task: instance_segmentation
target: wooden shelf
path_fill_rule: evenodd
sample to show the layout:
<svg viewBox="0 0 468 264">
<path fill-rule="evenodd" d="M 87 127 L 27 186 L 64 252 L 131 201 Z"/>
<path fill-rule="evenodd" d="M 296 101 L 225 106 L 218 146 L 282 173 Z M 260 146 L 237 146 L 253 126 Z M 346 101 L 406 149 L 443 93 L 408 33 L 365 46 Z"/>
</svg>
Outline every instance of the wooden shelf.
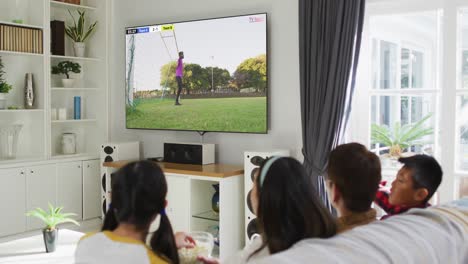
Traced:
<svg viewBox="0 0 468 264">
<path fill-rule="evenodd" d="M 101 61 L 100 59 L 96 58 L 83 57 L 67 56 L 55 55 L 51 55 L 51 58 L 54 59 L 66 59 L 70 60 L 85 61 L 92 61 L 97 62 Z"/>
<path fill-rule="evenodd" d="M 54 124 L 72 123 L 80 123 L 91 122 L 95 122 L 98 120 L 94 119 L 76 119 L 78 120 L 72 119 L 68 119 L 66 120 L 52 120 L 51 123 Z"/>
<path fill-rule="evenodd" d="M 22 52 L 10 51 L 0 50 L 0 55 L 13 55 L 28 56 L 39 57 L 43 57 L 43 54 L 41 53 L 34 53 Z"/>
<path fill-rule="evenodd" d="M 60 2 L 52 0 L 50 2 L 52 6 L 54 6 L 62 8 L 73 8 L 82 9 L 95 10 L 96 8 L 94 7 L 82 5 L 71 4 L 69 3 Z"/>
<path fill-rule="evenodd" d="M 45 111 L 42 109 L 2 109 L 1 111 L 0 109 L 0 113 L 31 113 L 41 113 Z"/>
<path fill-rule="evenodd" d="M 4 21 L 0 21 L 0 24 L 15 26 L 29 28 L 39 29 L 43 29 L 43 27 L 42 26 L 27 24 L 23 24 L 11 22 Z"/>
<path fill-rule="evenodd" d="M 79 87 L 75 88 L 56 87 L 52 87 L 51 90 L 54 91 L 96 91 L 100 89 L 98 88 L 83 88 Z"/>
</svg>

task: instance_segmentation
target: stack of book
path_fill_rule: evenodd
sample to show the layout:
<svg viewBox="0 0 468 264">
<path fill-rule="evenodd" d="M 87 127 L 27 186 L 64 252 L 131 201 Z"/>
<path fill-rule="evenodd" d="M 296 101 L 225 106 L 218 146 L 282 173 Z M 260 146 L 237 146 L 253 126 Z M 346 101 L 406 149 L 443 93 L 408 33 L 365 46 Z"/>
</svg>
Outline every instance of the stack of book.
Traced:
<svg viewBox="0 0 468 264">
<path fill-rule="evenodd" d="M 9 51 L 21 52 L 34 53 L 43 53 L 43 33 L 42 29 L 31 28 L 25 27 L 2 24 L 0 24 L 0 50 Z"/>
</svg>

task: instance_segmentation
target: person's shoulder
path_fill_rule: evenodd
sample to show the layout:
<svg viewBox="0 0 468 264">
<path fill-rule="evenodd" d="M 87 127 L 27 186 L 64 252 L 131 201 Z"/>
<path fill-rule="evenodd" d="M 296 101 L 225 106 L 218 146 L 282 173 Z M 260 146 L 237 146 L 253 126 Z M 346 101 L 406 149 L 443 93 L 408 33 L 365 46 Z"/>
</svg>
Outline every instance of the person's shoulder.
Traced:
<svg viewBox="0 0 468 264">
<path fill-rule="evenodd" d="M 88 233 L 87 233 L 80 238 L 79 242 L 82 242 L 84 240 L 94 236 L 95 235 L 101 232 L 90 232 Z"/>
<path fill-rule="evenodd" d="M 171 263 L 167 260 L 155 254 L 154 250 L 153 252 L 148 246 L 147 248 L 147 252 L 150 264 L 167 264 Z"/>
</svg>

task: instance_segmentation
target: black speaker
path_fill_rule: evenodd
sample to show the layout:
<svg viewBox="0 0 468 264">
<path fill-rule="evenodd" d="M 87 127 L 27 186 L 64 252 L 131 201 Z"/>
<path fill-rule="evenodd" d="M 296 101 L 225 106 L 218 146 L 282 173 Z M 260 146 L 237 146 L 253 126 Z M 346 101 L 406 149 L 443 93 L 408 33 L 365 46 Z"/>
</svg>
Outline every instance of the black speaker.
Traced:
<svg viewBox="0 0 468 264">
<path fill-rule="evenodd" d="M 204 165 L 214 163 L 214 144 L 195 144 L 183 143 L 185 144 L 177 143 L 164 143 L 164 162 L 187 164 Z"/>
</svg>

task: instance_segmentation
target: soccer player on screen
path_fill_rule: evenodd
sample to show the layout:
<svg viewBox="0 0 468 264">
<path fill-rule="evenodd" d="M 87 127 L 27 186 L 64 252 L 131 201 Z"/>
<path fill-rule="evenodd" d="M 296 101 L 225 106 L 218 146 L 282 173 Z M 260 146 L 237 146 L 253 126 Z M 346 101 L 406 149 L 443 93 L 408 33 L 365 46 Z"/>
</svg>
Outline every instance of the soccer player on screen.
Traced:
<svg viewBox="0 0 468 264">
<path fill-rule="evenodd" d="M 181 105 L 179 101 L 181 90 L 182 92 L 182 86 L 183 86 L 182 82 L 183 72 L 183 63 L 184 55 L 183 51 L 180 51 L 179 53 L 179 57 L 177 66 L 176 71 L 176 79 L 178 87 L 175 105 Z"/>
</svg>

